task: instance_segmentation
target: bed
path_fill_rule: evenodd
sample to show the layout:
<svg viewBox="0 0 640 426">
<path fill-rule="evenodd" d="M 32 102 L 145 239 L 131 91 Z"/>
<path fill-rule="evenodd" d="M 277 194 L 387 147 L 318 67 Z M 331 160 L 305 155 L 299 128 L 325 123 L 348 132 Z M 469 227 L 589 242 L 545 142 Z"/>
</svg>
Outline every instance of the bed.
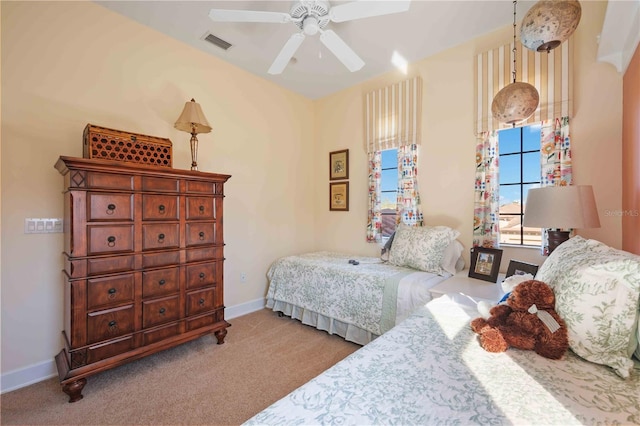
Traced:
<svg viewBox="0 0 640 426">
<path fill-rule="evenodd" d="M 246 425 L 337 424 L 349 425 L 372 424 L 524 424 L 547 425 L 592 424 L 640 424 L 640 323 L 640 257 L 609 248 L 598 242 L 575 237 L 556 249 L 541 267 L 536 277 L 550 284 L 556 294 L 556 310 L 568 325 L 570 349 L 562 360 L 545 359 L 534 352 L 511 349 L 501 353 L 490 353 L 483 350 L 468 323 L 478 315 L 476 304 L 462 295 L 451 294 L 432 300 L 412 313 L 407 319 L 326 371 L 248 420 Z"/>
<path fill-rule="evenodd" d="M 431 300 L 429 289 L 461 270 L 464 266 L 462 255 L 463 245 L 456 239 L 460 232 L 446 226 L 408 226 L 400 224 L 385 246 L 388 253 L 388 258 L 365 257 L 325 251 L 285 257 L 276 260 L 267 271 L 269 283 L 266 300 L 267 307 L 324 331 L 341 336 L 347 340 L 364 345 L 381 335 L 403 320 L 416 308 Z"/>
</svg>

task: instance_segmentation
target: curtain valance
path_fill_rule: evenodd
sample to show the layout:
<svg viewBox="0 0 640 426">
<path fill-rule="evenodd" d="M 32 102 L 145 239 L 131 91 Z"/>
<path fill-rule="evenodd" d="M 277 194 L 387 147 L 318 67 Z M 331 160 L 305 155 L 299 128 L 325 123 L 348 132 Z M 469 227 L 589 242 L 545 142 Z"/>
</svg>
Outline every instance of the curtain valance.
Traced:
<svg viewBox="0 0 640 426">
<path fill-rule="evenodd" d="M 365 137 L 368 153 L 407 145 L 420 143 L 421 125 L 422 90 L 422 81 L 420 77 L 416 77 L 370 92 L 366 94 L 364 107 L 365 117 Z"/>
<path fill-rule="evenodd" d="M 549 120 L 572 115 L 572 40 L 571 38 L 549 53 L 539 53 L 531 51 L 517 42 L 516 61 L 517 81 L 527 82 L 535 86 L 540 96 L 540 103 L 538 108 L 535 112 L 523 125 L 544 120 Z M 477 136 L 484 132 L 496 130 L 506 126 L 493 118 L 491 111 L 491 105 L 494 97 L 498 91 L 513 81 L 513 42 L 494 49 L 478 54 L 474 62 L 475 80 L 475 132 Z"/>
</svg>

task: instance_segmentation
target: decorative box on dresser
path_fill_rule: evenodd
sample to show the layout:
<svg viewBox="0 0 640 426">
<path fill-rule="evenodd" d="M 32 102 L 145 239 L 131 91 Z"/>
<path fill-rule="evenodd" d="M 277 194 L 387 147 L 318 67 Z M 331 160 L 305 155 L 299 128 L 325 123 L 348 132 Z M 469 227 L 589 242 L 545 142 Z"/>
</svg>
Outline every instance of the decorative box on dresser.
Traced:
<svg viewBox="0 0 640 426">
<path fill-rule="evenodd" d="M 231 176 L 226 175 L 139 165 L 99 159 L 60 157 L 55 167 L 64 177 L 64 342 L 66 347 L 55 357 L 62 390 L 69 395 L 69 403 L 82 399 L 82 390 L 89 376 L 211 333 L 215 334 L 218 344 L 223 344 L 229 323 L 225 321 L 223 299 L 223 212 L 224 184 Z"/>
</svg>

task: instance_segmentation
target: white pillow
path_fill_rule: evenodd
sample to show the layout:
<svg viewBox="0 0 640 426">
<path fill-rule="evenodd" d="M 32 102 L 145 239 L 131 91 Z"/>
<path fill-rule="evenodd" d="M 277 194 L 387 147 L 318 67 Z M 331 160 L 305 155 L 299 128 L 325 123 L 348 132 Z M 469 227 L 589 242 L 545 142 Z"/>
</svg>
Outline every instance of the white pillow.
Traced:
<svg viewBox="0 0 640 426">
<path fill-rule="evenodd" d="M 398 266 L 403 266 L 434 273 L 442 276 L 445 272 L 442 266 L 445 248 L 459 236 L 460 232 L 445 226 L 431 226 L 413 227 L 402 224 L 397 228 L 389 256 L 389 263 Z"/>
<path fill-rule="evenodd" d="M 443 254 L 443 258 L 441 264 L 443 270 L 453 275 L 464 268 L 464 261 L 461 255 L 463 250 L 462 244 L 458 241 L 454 240 L 446 247 Z M 462 260 L 462 268 L 458 269 L 458 263 L 461 258 Z"/>
<path fill-rule="evenodd" d="M 556 298 L 556 311 L 565 321 L 568 327 L 569 345 L 576 354 L 592 362 L 609 366 L 621 377 L 628 378 L 633 367 L 632 355 L 639 319 L 638 307 L 640 296 L 640 256 L 611 248 L 600 242 L 576 236 L 557 247 L 543 264 L 537 274 L 536 279 L 547 283 L 553 288 Z"/>
</svg>

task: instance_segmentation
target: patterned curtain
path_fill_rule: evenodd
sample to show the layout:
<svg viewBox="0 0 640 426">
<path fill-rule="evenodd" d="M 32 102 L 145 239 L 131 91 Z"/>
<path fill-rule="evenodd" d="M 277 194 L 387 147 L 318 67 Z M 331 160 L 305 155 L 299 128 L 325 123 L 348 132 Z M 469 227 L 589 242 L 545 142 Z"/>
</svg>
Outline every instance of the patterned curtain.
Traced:
<svg viewBox="0 0 640 426">
<path fill-rule="evenodd" d="M 398 181 L 397 204 L 397 223 L 401 222 L 407 225 L 414 226 L 422 226 L 423 222 L 423 216 L 420 207 L 420 200 L 417 177 L 418 171 L 418 162 L 419 146 L 415 144 L 400 146 L 397 151 L 398 159 Z"/>
<path fill-rule="evenodd" d="M 543 121 L 541 125 L 541 186 L 567 186 L 572 184 L 572 169 L 570 143 L 569 121 L 569 117 L 565 117 L 548 120 Z M 543 255 L 549 255 L 547 229 L 544 228 L 542 238 L 542 251 Z"/>
<path fill-rule="evenodd" d="M 476 176 L 475 181 L 473 247 L 499 247 L 499 189 L 498 168 L 499 162 L 498 139 L 498 131 L 482 132 L 476 148 Z"/>
<path fill-rule="evenodd" d="M 381 228 L 382 224 L 381 207 L 381 190 L 380 186 L 381 176 L 381 151 L 368 152 L 369 172 L 369 179 L 368 216 L 366 236 L 367 242 L 382 242 Z"/>
</svg>

